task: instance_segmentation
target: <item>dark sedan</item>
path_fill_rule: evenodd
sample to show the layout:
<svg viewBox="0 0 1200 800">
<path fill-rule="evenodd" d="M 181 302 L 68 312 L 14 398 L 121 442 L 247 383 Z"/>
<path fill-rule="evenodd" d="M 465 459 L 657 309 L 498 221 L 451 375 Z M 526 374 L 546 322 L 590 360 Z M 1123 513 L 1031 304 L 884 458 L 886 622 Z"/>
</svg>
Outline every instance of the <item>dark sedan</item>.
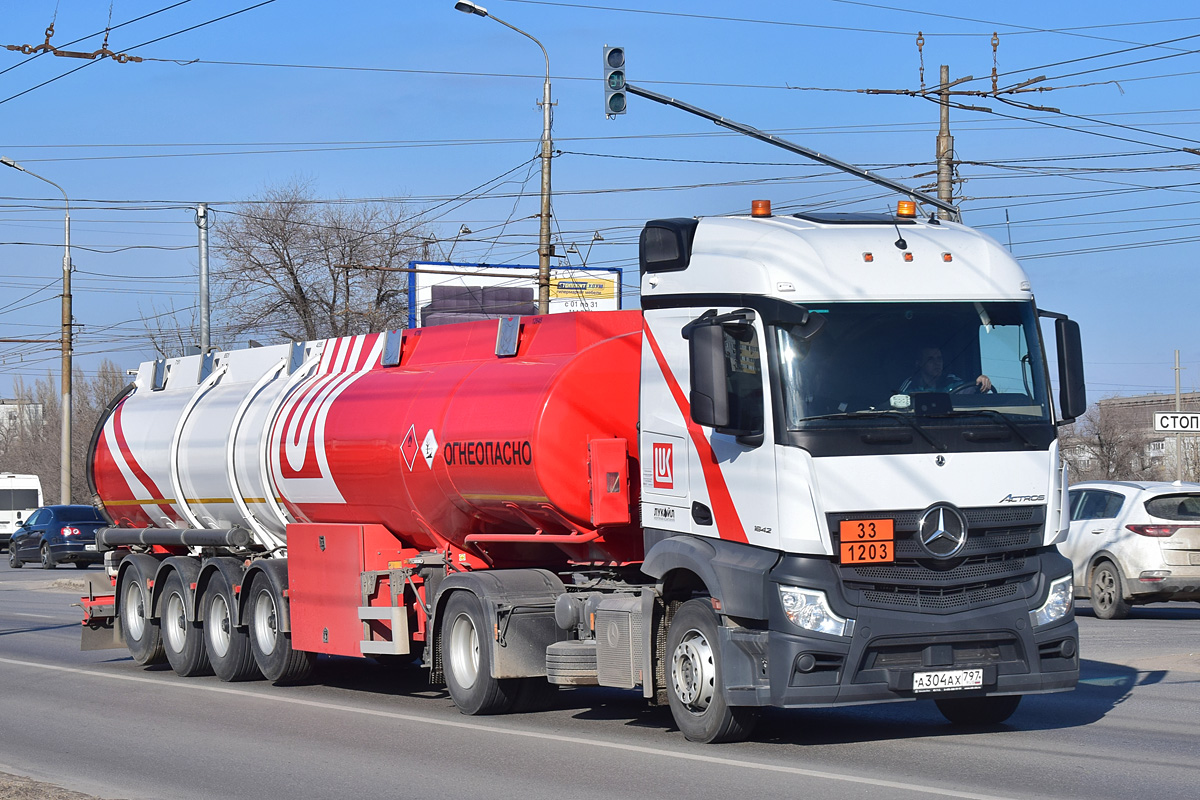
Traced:
<svg viewBox="0 0 1200 800">
<path fill-rule="evenodd" d="M 84 569 L 90 564 L 103 562 L 103 554 L 97 551 L 95 532 L 108 524 L 94 507 L 87 505 L 52 505 L 38 509 L 15 530 L 9 545 L 9 565 L 19 569 L 23 564 L 37 562 L 45 569 L 53 569 L 60 563 L 72 563 L 78 568 Z"/>
</svg>

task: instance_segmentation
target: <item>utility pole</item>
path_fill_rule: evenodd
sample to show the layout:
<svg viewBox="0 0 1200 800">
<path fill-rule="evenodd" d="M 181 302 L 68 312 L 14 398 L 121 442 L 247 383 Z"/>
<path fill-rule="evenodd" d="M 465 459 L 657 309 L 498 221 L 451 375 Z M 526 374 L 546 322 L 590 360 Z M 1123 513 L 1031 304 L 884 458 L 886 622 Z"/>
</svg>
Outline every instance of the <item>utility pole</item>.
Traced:
<svg viewBox="0 0 1200 800">
<path fill-rule="evenodd" d="M 1175 396 L 1175 412 L 1181 412 L 1180 375 L 1179 349 L 1174 350 Z M 1182 441 L 1180 432 L 1176 431 L 1175 440 L 1176 480 L 1182 482 L 1182 464 L 1183 460 Z"/>
<path fill-rule="evenodd" d="M 948 65 L 940 65 L 940 88 L 939 92 L 940 126 L 936 142 L 937 170 L 937 198 L 949 204 L 953 204 L 953 157 L 954 145 L 949 126 L 949 110 L 950 86 Z M 946 210 L 940 209 L 938 213 L 941 219 L 947 220 L 951 217 Z"/>
<path fill-rule="evenodd" d="M 208 212 L 207 204 L 201 203 L 196 207 L 195 221 L 199 230 L 199 282 L 200 324 L 200 346 L 202 354 L 207 354 L 211 346 L 210 337 L 209 273 L 208 240 L 208 231 L 211 226 L 211 217 Z"/>
<path fill-rule="evenodd" d="M 63 287 L 61 313 L 61 456 L 60 503 L 67 504 L 71 503 L 72 463 L 72 305 L 71 280 L 72 264 L 70 250 L 70 220 L 69 199 L 65 191 L 56 183 L 27 169 L 8 157 L 0 157 L 0 164 L 28 174 L 54 187 L 63 195 L 65 211 L 64 220 Z"/>
</svg>

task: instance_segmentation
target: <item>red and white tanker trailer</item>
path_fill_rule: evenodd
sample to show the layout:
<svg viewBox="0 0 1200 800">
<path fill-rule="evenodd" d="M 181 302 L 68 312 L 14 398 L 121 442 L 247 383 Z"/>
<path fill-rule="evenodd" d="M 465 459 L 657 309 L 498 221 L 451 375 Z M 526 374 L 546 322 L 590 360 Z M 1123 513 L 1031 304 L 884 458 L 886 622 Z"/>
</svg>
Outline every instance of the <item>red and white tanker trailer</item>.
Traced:
<svg viewBox="0 0 1200 800">
<path fill-rule="evenodd" d="M 954 222 L 920 217 L 903 201 L 897 214 L 773 215 L 759 203 L 751 216 L 651 221 L 640 236 L 641 309 L 510 318 L 148 361 L 98 426 L 87 463 L 96 503 L 113 523 L 97 537 L 113 587 L 86 597 L 85 647 L 122 640 L 139 665 L 166 659 L 178 674 L 288 682 L 307 677 L 317 655 L 419 658 L 465 714 L 499 713 L 562 685 L 624 686 L 670 708 L 685 737 L 703 742 L 744 738 L 760 709 L 932 698 L 952 721 L 998 721 L 1012 713 L 1023 694 L 1070 690 L 1079 678 L 1070 564 L 1055 551 L 1067 525 L 1056 424 L 1080 414 L 1084 400 L 1078 328 L 1062 316 L 1038 311 L 1025 273 L 996 241 Z M 1055 318 L 1062 410 L 1054 408 L 1039 316 Z"/>
</svg>

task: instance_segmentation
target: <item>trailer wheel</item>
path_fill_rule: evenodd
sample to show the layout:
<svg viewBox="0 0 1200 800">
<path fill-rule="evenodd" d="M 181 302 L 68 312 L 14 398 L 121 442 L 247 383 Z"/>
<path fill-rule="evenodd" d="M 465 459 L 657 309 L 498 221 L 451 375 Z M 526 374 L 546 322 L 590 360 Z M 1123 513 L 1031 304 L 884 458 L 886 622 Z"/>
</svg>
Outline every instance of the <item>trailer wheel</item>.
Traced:
<svg viewBox="0 0 1200 800">
<path fill-rule="evenodd" d="M 250 637 L 254 660 L 264 676 L 278 686 L 303 681 L 311 675 L 316 654 L 292 649 L 291 634 L 279 629 L 283 598 L 278 596 L 275 587 L 265 574 L 260 573 L 253 579 L 248 608 L 250 615 Z"/>
<path fill-rule="evenodd" d="M 939 710 L 948 721 L 960 725 L 970 725 L 981 726 L 994 725 L 1004 722 L 1015 712 L 1021 700 L 1022 695 L 1003 695 L 982 697 L 941 699 L 935 701 Z"/>
<path fill-rule="evenodd" d="M 172 571 L 164 584 L 161 602 L 160 625 L 166 658 L 175 672 L 182 677 L 190 677 L 212 673 L 202 624 L 187 619 L 185 588 L 178 572 Z"/>
<path fill-rule="evenodd" d="M 219 679 L 226 682 L 242 681 L 261 676 L 255 660 L 248 627 L 234 627 L 232 610 L 236 602 L 228 581 L 222 573 L 216 571 L 210 579 L 203 596 L 204 610 L 204 628 L 210 662 L 214 672 Z"/>
<path fill-rule="evenodd" d="M 122 631 L 127 647 L 135 663 L 145 666 L 161 663 L 165 660 L 165 654 L 159 621 L 155 619 L 148 619 L 144 591 L 140 574 L 131 569 L 123 574 L 120 591 L 120 619 Z"/>
<path fill-rule="evenodd" d="M 483 611 L 476 596 L 466 591 L 458 591 L 451 596 L 444 610 L 440 641 L 443 654 L 444 673 L 451 698 L 461 712 L 468 715 L 481 715 L 502 713 L 511 709 L 519 687 L 519 679 L 498 679 L 491 677 L 490 651 L 484 638 L 488 629 Z"/>
<path fill-rule="evenodd" d="M 750 707 L 730 707 L 723 696 L 718 620 L 708 599 L 693 599 L 682 604 L 671 619 L 667 640 L 668 701 L 676 724 L 688 740 L 703 743 L 742 741 L 750 735 L 758 717 L 758 709 Z"/>
</svg>

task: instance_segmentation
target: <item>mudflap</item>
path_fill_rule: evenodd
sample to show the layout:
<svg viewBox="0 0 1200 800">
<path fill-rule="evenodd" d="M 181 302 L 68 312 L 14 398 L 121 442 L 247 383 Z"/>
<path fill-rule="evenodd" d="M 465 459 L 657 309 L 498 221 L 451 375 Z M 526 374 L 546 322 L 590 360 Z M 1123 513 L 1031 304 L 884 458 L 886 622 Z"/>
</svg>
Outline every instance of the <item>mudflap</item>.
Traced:
<svg viewBox="0 0 1200 800">
<path fill-rule="evenodd" d="M 116 622 L 116 598 L 112 580 L 108 575 L 88 576 L 88 594 L 82 598 L 77 605 L 83 609 L 84 618 L 81 624 L 81 651 L 115 649 L 125 647 L 125 642 L 119 626 Z"/>
</svg>

